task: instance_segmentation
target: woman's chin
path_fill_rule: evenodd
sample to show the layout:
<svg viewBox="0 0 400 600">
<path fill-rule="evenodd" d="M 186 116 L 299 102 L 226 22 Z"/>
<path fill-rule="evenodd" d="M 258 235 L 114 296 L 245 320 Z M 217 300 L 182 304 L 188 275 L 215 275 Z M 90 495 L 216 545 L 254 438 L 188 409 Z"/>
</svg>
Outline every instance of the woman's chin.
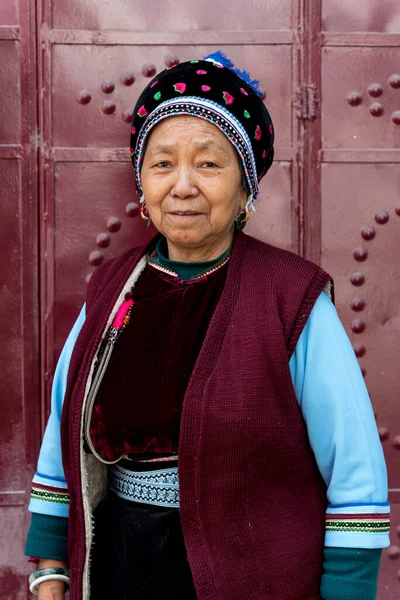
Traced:
<svg viewBox="0 0 400 600">
<path fill-rule="evenodd" d="M 196 231 L 192 231 L 186 227 L 162 232 L 168 241 L 176 245 L 182 246 L 193 247 L 198 247 L 205 240 L 206 236 L 202 235 Z"/>
<path fill-rule="evenodd" d="M 189 219 L 182 218 L 184 219 L 177 219 L 167 223 L 164 219 L 163 226 L 160 230 L 163 235 L 172 243 L 184 246 L 196 246 L 201 245 L 203 241 L 207 239 L 207 231 L 205 231 L 203 227 L 199 227 L 199 223 L 197 218 Z"/>
</svg>

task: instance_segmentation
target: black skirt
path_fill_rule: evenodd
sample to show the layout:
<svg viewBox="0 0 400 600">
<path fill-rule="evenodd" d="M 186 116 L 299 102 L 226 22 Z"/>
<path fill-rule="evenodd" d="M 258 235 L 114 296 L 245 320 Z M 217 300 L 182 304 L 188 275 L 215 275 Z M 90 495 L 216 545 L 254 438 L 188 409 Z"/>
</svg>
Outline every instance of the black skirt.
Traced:
<svg viewBox="0 0 400 600">
<path fill-rule="evenodd" d="M 90 600 L 188 600 L 196 600 L 196 594 L 184 544 L 178 508 L 164 507 L 138 503 L 122 499 L 109 490 L 107 497 L 98 506 L 94 515 L 94 541 L 91 553 Z"/>
</svg>

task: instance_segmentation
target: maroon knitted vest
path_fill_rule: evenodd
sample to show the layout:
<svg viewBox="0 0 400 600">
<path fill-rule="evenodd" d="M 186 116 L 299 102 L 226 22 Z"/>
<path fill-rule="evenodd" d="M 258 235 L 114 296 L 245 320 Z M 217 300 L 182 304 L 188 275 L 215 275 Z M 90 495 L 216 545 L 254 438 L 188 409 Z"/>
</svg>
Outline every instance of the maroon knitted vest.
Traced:
<svg viewBox="0 0 400 600">
<path fill-rule="evenodd" d="M 199 600 L 318 600 L 322 566 L 326 489 L 318 470 L 294 391 L 289 368 L 289 360 L 316 300 L 331 278 L 316 265 L 238 232 L 235 237 L 224 290 L 215 311 L 186 392 L 183 406 L 179 447 L 180 513 L 186 548 Z M 61 427 L 64 468 L 71 498 L 69 537 L 71 580 L 71 600 L 82 600 L 82 576 L 85 554 L 84 522 L 79 468 L 81 447 L 80 428 L 84 390 L 90 367 L 111 309 L 124 283 L 147 248 L 138 248 L 106 263 L 96 271 L 88 287 L 86 321 L 76 343 L 71 361 Z"/>
</svg>

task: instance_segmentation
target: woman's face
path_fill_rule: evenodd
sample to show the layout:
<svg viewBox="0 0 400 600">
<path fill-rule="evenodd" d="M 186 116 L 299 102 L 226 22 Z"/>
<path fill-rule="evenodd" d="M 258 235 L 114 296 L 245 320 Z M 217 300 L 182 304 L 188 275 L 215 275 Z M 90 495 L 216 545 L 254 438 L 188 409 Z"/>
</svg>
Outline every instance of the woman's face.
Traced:
<svg viewBox="0 0 400 600">
<path fill-rule="evenodd" d="M 240 208 L 244 208 L 247 194 L 243 184 L 238 155 L 232 144 L 216 126 L 198 117 L 184 116 L 168 117 L 160 122 L 150 134 L 144 158 L 141 174 L 142 189 L 148 210 L 155 227 L 167 238 L 170 256 L 176 260 L 206 260 L 216 257 L 231 245 L 233 233 L 233 224 Z"/>
</svg>

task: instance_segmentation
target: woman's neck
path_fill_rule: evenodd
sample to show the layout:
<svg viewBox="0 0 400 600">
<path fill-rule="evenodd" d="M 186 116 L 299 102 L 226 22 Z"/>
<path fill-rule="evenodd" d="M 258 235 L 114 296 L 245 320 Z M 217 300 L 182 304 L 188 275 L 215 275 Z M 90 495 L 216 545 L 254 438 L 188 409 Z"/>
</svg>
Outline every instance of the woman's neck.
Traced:
<svg viewBox="0 0 400 600">
<path fill-rule="evenodd" d="M 232 246 L 234 231 L 232 230 L 229 234 L 222 239 L 218 239 L 215 244 L 207 244 L 197 247 L 176 244 L 170 240 L 167 239 L 168 255 L 169 260 L 180 262 L 202 262 L 211 261 L 218 258 Z"/>
</svg>

